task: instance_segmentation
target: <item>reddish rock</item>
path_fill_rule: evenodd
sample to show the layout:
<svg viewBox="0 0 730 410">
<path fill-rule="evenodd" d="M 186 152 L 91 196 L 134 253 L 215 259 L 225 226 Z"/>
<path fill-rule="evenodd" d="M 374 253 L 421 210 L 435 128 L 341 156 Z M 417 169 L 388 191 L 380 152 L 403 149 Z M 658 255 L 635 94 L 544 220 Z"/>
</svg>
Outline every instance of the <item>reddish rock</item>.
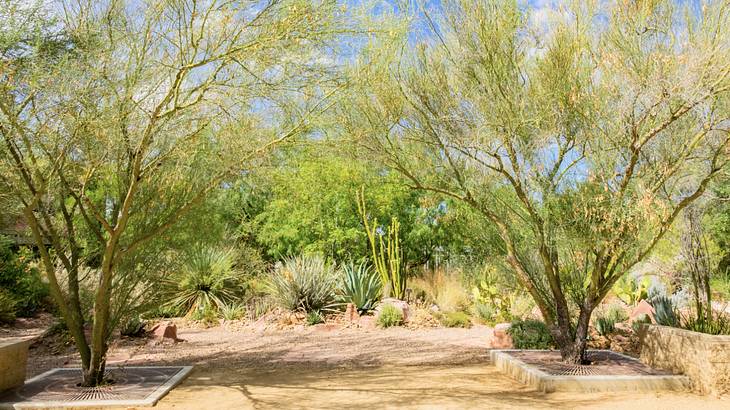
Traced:
<svg viewBox="0 0 730 410">
<path fill-rule="evenodd" d="M 159 342 L 171 341 L 175 343 L 185 341 L 177 337 L 177 328 L 175 324 L 169 321 L 165 321 L 158 324 L 151 329 L 152 334 L 155 340 Z"/>
<path fill-rule="evenodd" d="M 655 323 L 654 315 L 655 311 L 653 307 L 645 300 L 641 300 L 638 304 L 633 310 L 630 315 L 629 323 L 633 323 L 636 320 L 646 315 L 651 319 L 652 323 Z"/>
<path fill-rule="evenodd" d="M 345 318 L 347 322 L 354 323 L 358 322 L 360 318 L 360 316 L 354 304 L 352 303 L 348 303 L 347 306 L 345 314 Z"/>
<path fill-rule="evenodd" d="M 511 337 L 508 332 L 507 332 L 511 325 L 508 323 L 503 323 L 495 325 L 492 336 L 488 343 L 488 348 L 497 349 L 513 349 L 513 342 Z"/>
</svg>

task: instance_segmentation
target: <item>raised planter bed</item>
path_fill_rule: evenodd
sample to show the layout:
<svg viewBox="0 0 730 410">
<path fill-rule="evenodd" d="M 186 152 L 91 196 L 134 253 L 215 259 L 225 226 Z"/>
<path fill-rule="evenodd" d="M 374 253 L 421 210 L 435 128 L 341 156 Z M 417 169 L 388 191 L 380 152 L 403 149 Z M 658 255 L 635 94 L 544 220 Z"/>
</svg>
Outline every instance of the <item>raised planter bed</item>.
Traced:
<svg viewBox="0 0 730 410">
<path fill-rule="evenodd" d="M 561 362 L 559 351 L 535 350 L 494 350 L 490 352 L 491 361 L 497 368 L 511 377 L 540 391 L 547 392 L 561 391 L 584 392 L 610 392 L 633 391 L 649 392 L 664 391 L 682 391 L 687 389 L 689 382 L 687 377 L 674 375 L 667 371 L 657 370 L 643 364 L 638 360 L 622 354 L 606 350 L 588 350 L 588 359 L 595 363 L 588 365 L 568 365 Z"/>
<path fill-rule="evenodd" d="M 26 375 L 26 370 L 28 355 L 28 350 L 31 340 L 15 338 L 14 339 L 0 340 L 0 391 L 8 390 L 23 385 Z"/>
<path fill-rule="evenodd" d="M 716 336 L 670 327 L 655 325 L 644 325 L 639 334 L 641 345 L 641 361 L 650 366 L 664 369 L 677 373 L 681 373 L 689 377 L 692 390 L 704 394 L 711 394 L 718 395 L 730 393 L 730 336 Z"/>
</svg>

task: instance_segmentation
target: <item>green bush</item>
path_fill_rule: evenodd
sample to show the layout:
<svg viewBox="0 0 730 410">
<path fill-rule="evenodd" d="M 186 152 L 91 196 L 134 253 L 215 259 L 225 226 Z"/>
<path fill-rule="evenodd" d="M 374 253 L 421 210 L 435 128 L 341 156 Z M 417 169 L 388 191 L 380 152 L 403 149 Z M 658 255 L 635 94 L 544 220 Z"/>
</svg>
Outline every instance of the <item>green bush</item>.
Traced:
<svg viewBox="0 0 730 410">
<path fill-rule="evenodd" d="M 517 320 L 512 322 L 511 326 L 507 331 L 512 338 L 514 347 L 518 349 L 549 349 L 554 347 L 554 340 L 547 326 L 544 322 L 536 320 Z"/>
<path fill-rule="evenodd" d="M 455 312 L 445 312 L 439 316 L 439 320 L 442 325 L 446 327 L 453 328 L 457 327 L 464 328 L 470 328 L 472 325 L 471 318 L 466 313 L 459 311 Z"/>
<path fill-rule="evenodd" d="M 382 308 L 377 318 L 377 324 L 381 327 L 386 328 L 394 326 L 399 326 L 403 324 L 404 319 L 403 312 L 399 308 L 395 306 L 390 304 L 385 304 Z"/>
<path fill-rule="evenodd" d="M 219 308 L 237 297 L 241 289 L 242 275 L 234 268 L 235 256 L 234 251 L 214 248 L 198 248 L 191 252 L 186 258 L 179 272 L 169 284 L 170 299 L 167 305 L 188 316 L 194 315 L 201 317 L 210 314 L 215 314 Z"/>
<path fill-rule="evenodd" d="M 619 323 L 624 322 L 629 319 L 629 317 L 625 310 L 622 306 L 615 304 L 609 306 L 606 313 L 606 317 L 611 318 L 615 323 Z"/>
<path fill-rule="evenodd" d="M 219 311 L 220 317 L 226 320 L 237 320 L 242 319 L 245 315 L 245 306 L 239 303 L 227 303 L 219 306 Z"/>
<path fill-rule="evenodd" d="M 307 314 L 306 320 L 308 325 L 314 325 L 322 323 L 324 323 L 324 318 L 322 314 L 318 311 L 312 310 L 314 311 L 309 311 Z"/>
<path fill-rule="evenodd" d="M 22 249 L 16 252 L 11 247 L 12 243 L 6 238 L 0 235 L 0 287 L 6 290 L 15 301 L 14 308 L 14 315 L 24 317 L 30 316 L 47 302 L 49 291 L 48 286 L 43 280 L 40 273 L 31 263 L 33 256 L 32 251 L 28 249 Z"/>
<path fill-rule="evenodd" d="M 596 318 L 595 325 L 596 330 L 598 334 L 602 336 L 606 336 L 614 332 L 615 328 L 615 321 L 613 317 L 608 315 L 604 316 L 600 316 Z"/>
<path fill-rule="evenodd" d="M 681 327 L 685 329 L 697 332 L 714 335 L 730 335 L 730 315 L 726 313 L 718 313 L 709 321 L 705 318 L 697 318 L 696 315 L 690 315 L 681 323 Z"/>
<path fill-rule="evenodd" d="M 144 334 L 144 330 L 146 325 L 145 321 L 141 319 L 139 315 L 134 315 L 120 322 L 119 328 L 121 336 L 134 337 L 138 337 Z"/>
<path fill-rule="evenodd" d="M 361 315 L 375 308 L 375 304 L 381 299 L 383 286 L 379 274 L 364 263 L 359 265 L 347 264 L 342 267 L 343 278 L 342 293 L 342 299 L 344 303 L 353 303 Z"/>
<path fill-rule="evenodd" d="M 267 289 L 274 301 L 282 307 L 291 311 L 300 310 L 305 312 L 331 310 L 337 305 L 337 297 L 338 279 L 333 268 L 327 264 L 321 257 L 307 256 L 300 256 L 285 260 L 276 267 L 269 278 Z"/>
<path fill-rule="evenodd" d="M 17 302 L 13 295 L 9 292 L 3 289 L 0 289 L 0 323 L 11 323 L 15 321 L 16 315 L 16 304 Z"/>
</svg>

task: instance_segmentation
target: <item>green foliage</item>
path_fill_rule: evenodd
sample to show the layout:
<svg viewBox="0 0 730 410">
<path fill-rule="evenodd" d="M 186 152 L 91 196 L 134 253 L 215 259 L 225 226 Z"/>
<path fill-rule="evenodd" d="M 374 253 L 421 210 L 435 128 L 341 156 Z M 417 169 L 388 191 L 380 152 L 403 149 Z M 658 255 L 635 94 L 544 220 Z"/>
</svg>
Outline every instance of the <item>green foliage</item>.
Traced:
<svg viewBox="0 0 730 410">
<path fill-rule="evenodd" d="M 132 337 L 138 337 L 144 334 L 146 323 L 139 315 L 132 315 L 125 320 L 121 321 L 119 327 L 120 334 L 123 336 Z"/>
<path fill-rule="evenodd" d="M 496 265 L 485 264 L 480 267 L 478 273 L 473 276 L 472 296 L 478 316 L 488 324 L 512 321 L 514 319 L 520 319 L 531 310 L 533 305 L 524 303 L 528 300 L 520 297 L 520 292 L 516 290 L 516 286 L 508 281 L 509 274 L 499 269 Z"/>
<path fill-rule="evenodd" d="M 360 314 L 365 313 L 373 309 L 382 296 L 382 283 L 379 274 L 371 269 L 369 265 L 363 263 L 356 265 L 350 263 L 343 266 L 341 269 L 343 275 L 342 294 L 342 299 L 344 303 L 353 303 Z"/>
<path fill-rule="evenodd" d="M 301 310 L 306 312 L 330 310 L 337 304 L 337 292 L 339 280 L 333 267 L 325 262 L 323 258 L 316 256 L 297 256 L 299 257 L 288 258 L 278 264 L 268 279 L 267 289 L 269 294 L 277 304 L 284 308 L 292 311 Z"/>
<path fill-rule="evenodd" d="M 717 312 L 713 315 L 712 320 L 708 321 L 705 317 L 697 317 L 697 315 L 689 315 L 681 322 L 681 327 L 685 329 L 697 332 L 714 335 L 730 335 L 730 314 Z"/>
<path fill-rule="evenodd" d="M 372 221 L 372 226 L 368 219 L 365 198 L 364 187 L 358 194 L 358 207 L 368 239 L 370 246 L 371 256 L 376 270 L 379 274 L 384 287 L 385 296 L 403 299 L 405 295 L 407 279 L 407 274 L 405 270 L 405 262 L 399 234 L 400 224 L 396 217 L 391 217 L 391 222 L 387 229 L 387 235 L 381 231 L 377 218 Z M 382 240 L 385 235 L 387 240 Z"/>
<path fill-rule="evenodd" d="M 468 314 L 460 311 L 454 312 L 444 312 L 439 316 L 439 320 L 442 325 L 446 327 L 453 328 L 457 327 L 460 328 L 470 328 L 472 325 L 471 319 Z"/>
<path fill-rule="evenodd" d="M 467 310 L 470 302 L 468 293 L 462 282 L 461 272 L 457 269 L 447 270 L 446 268 L 438 267 L 433 269 L 424 269 L 420 276 L 410 280 L 410 285 L 417 295 L 424 295 L 426 302 L 435 304 L 443 311 L 462 311 Z"/>
<path fill-rule="evenodd" d="M 15 300 L 15 315 L 23 317 L 31 315 L 45 304 L 49 294 L 48 286 L 42 279 L 39 271 L 32 264 L 33 255 L 31 250 L 24 248 L 16 252 L 12 250 L 10 240 L 0 234 L 0 289 L 5 289 Z"/>
<path fill-rule="evenodd" d="M 321 324 L 319 323 L 324 323 L 324 318 L 321 312 L 316 310 L 312 310 L 307 313 L 306 320 L 307 324 L 311 326 L 312 325 Z"/>
<path fill-rule="evenodd" d="M 233 300 L 240 293 L 242 276 L 235 268 L 235 253 L 231 250 L 206 247 L 200 247 L 190 252 L 186 257 L 179 271 L 168 284 L 170 295 L 170 299 L 167 304 L 185 315 L 207 315 L 209 311 L 214 314 L 220 307 Z"/>
<path fill-rule="evenodd" d="M 646 314 L 643 314 L 639 316 L 632 322 L 632 329 L 634 333 L 636 333 L 641 329 L 642 325 L 647 324 L 651 324 L 652 322 L 651 318 Z"/>
<path fill-rule="evenodd" d="M 4 289 L 0 288 L 0 324 L 5 323 L 12 323 L 16 318 L 16 304 L 17 302 L 13 295 L 8 291 Z"/>
<path fill-rule="evenodd" d="M 203 308 L 194 310 L 190 316 L 189 316 L 192 320 L 200 322 L 206 326 L 214 326 L 219 324 L 218 315 L 218 311 L 214 309 L 212 305 L 207 305 Z"/>
<path fill-rule="evenodd" d="M 219 307 L 219 313 L 220 317 L 224 319 L 229 321 L 242 319 L 245 315 L 245 306 L 242 304 L 233 302 L 229 302 L 224 304 Z"/>
<path fill-rule="evenodd" d="M 595 321 L 595 327 L 598 334 L 602 336 L 606 336 L 612 333 L 615 329 L 615 323 L 616 323 L 614 318 L 607 315 L 608 316 L 598 316 Z"/>
<path fill-rule="evenodd" d="M 612 291 L 625 303 L 631 306 L 635 305 L 642 300 L 647 299 L 650 282 L 650 277 L 645 277 L 639 279 L 629 274 L 622 276 L 615 284 Z"/>
<path fill-rule="evenodd" d="M 376 322 L 380 327 L 385 328 L 402 325 L 404 320 L 403 312 L 397 307 L 391 304 L 385 304 L 381 309 L 378 315 Z"/>
<path fill-rule="evenodd" d="M 663 296 L 653 298 L 652 305 L 655 311 L 654 316 L 657 324 L 665 326 L 678 327 L 680 324 L 679 316 L 673 302 L 670 298 Z"/>
<path fill-rule="evenodd" d="M 615 304 L 611 304 L 608 308 L 606 312 L 606 317 L 611 318 L 615 323 L 619 323 L 624 322 L 629 319 L 629 315 L 628 315 L 625 310 L 622 306 Z"/>
<path fill-rule="evenodd" d="M 511 327 L 507 330 L 512 338 L 514 347 L 518 349 L 549 349 L 554 347 L 554 340 L 547 326 L 544 322 L 536 320 L 517 320 L 512 322 Z"/>
</svg>

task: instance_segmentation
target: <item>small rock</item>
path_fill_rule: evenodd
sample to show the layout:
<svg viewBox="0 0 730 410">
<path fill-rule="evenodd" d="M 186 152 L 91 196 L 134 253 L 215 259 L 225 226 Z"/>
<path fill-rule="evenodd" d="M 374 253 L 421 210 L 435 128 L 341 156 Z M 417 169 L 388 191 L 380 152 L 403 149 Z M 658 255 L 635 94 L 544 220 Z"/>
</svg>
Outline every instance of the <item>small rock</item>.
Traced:
<svg viewBox="0 0 730 410">
<path fill-rule="evenodd" d="M 348 303 L 347 306 L 345 313 L 345 317 L 346 321 L 351 323 L 354 322 L 358 322 L 360 318 L 360 316 L 354 304 L 352 303 Z"/>
</svg>

